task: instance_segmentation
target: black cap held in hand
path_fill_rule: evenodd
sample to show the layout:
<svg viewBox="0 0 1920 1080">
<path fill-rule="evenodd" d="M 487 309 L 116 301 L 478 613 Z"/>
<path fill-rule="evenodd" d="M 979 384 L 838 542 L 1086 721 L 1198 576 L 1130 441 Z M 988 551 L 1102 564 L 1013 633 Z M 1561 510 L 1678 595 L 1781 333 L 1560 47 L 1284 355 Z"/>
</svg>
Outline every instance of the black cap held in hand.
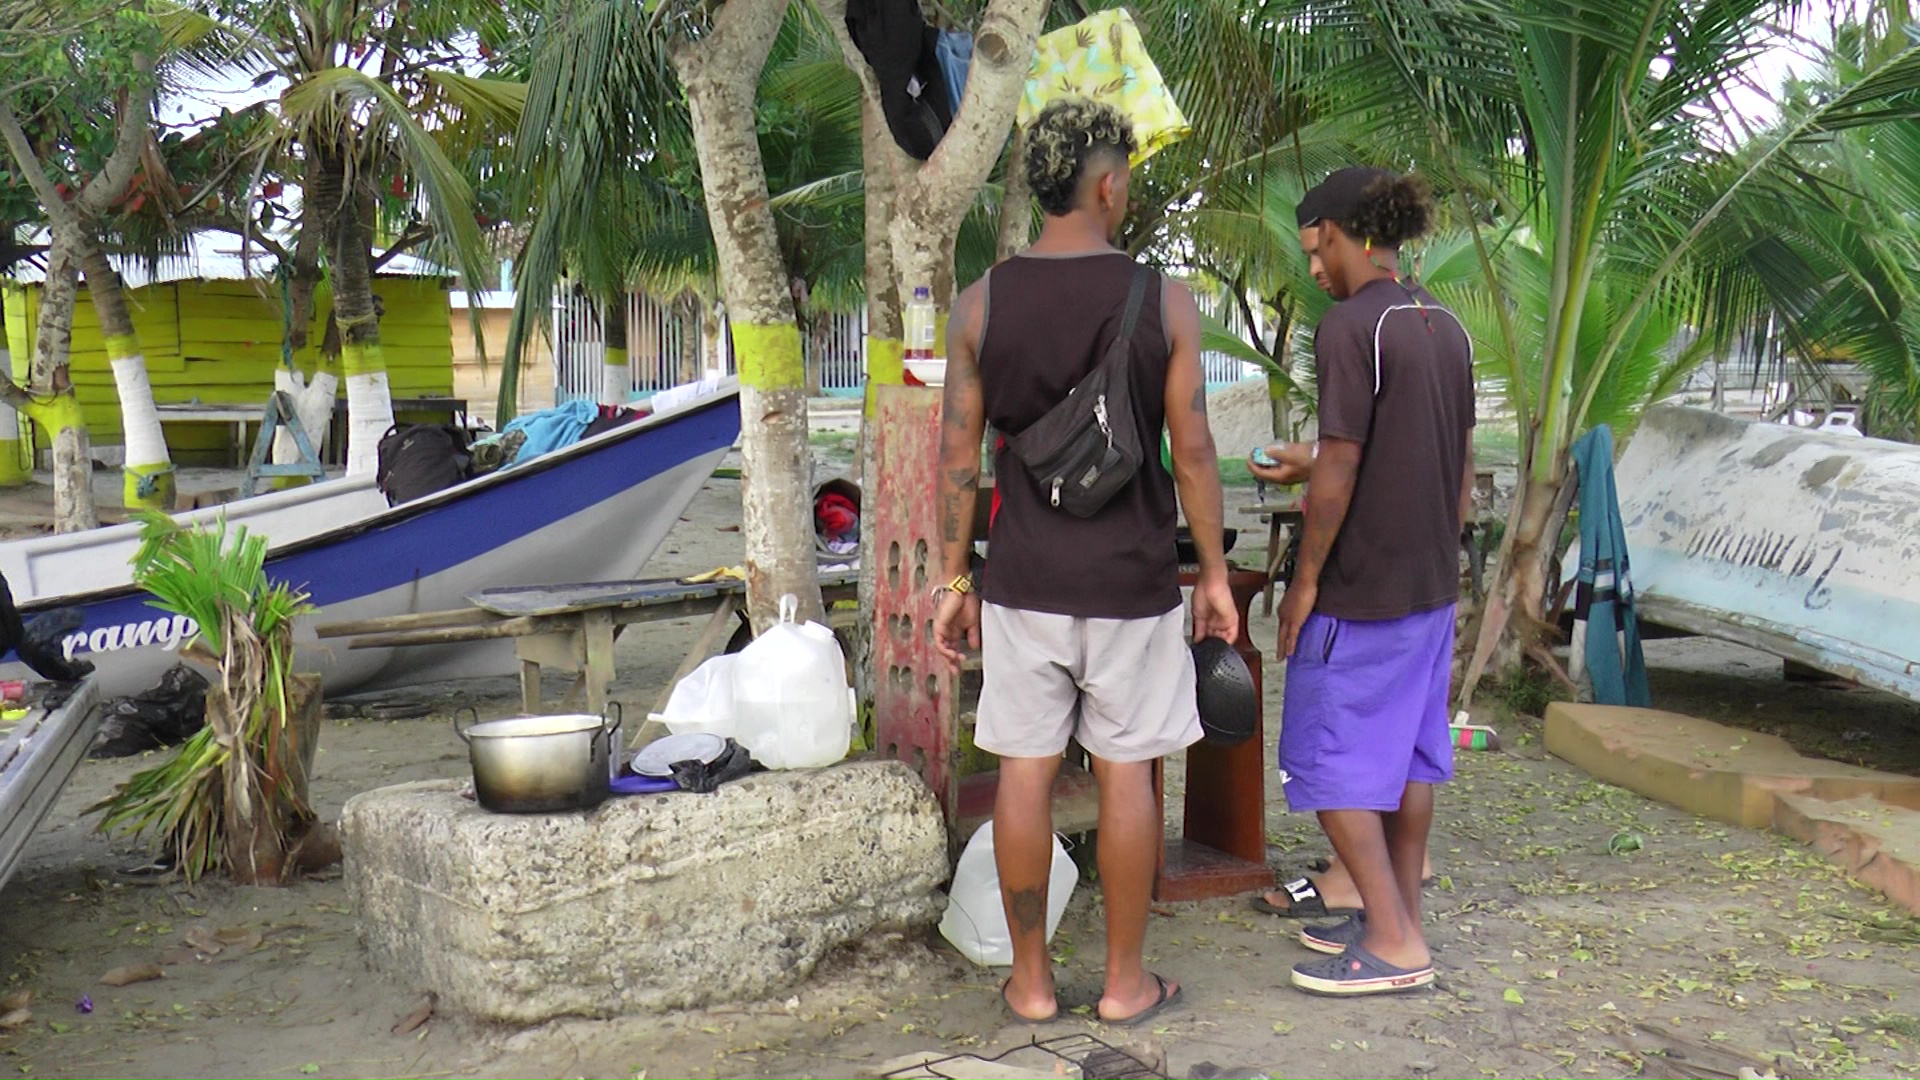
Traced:
<svg viewBox="0 0 1920 1080">
<path fill-rule="evenodd" d="M 1341 222 L 1352 220 L 1364 205 L 1368 191 L 1377 181 L 1394 179 L 1395 174 L 1383 169 L 1361 166 L 1350 166 L 1334 172 L 1304 195 L 1296 210 L 1297 226 L 1304 229 L 1326 219 Z"/>
</svg>

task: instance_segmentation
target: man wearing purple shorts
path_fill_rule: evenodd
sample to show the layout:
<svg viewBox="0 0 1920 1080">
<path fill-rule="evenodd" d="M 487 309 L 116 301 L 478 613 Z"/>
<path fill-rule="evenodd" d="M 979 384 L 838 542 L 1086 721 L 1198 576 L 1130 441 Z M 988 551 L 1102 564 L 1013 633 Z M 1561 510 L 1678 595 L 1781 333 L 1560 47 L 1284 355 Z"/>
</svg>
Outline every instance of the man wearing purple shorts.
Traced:
<svg viewBox="0 0 1920 1080">
<path fill-rule="evenodd" d="M 1420 887 L 1436 786 L 1453 776 L 1447 708 L 1459 580 L 1458 541 L 1471 491 L 1471 433 L 1475 421 L 1471 342 L 1459 319 L 1399 272 L 1399 247 L 1426 232 L 1432 213 L 1426 186 L 1418 178 L 1352 167 L 1336 172 L 1304 196 L 1296 215 L 1315 279 L 1338 301 L 1316 329 L 1319 441 L 1313 448 L 1285 448 L 1278 467 L 1256 469 L 1261 478 L 1281 483 L 1308 479 L 1301 547 L 1280 614 L 1279 651 L 1288 661 L 1279 760 L 1281 781 L 1291 810 L 1317 813 L 1341 863 L 1349 868 L 1365 909 L 1341 924 L 1304 930 L 1301 941 L 1329 958 L 1294 967 L 1293 985 L 1320 994 L 1359 995 L 1406 990 L 1432 983 L 1435 971 L 1420 926 Z"/>
</svg>

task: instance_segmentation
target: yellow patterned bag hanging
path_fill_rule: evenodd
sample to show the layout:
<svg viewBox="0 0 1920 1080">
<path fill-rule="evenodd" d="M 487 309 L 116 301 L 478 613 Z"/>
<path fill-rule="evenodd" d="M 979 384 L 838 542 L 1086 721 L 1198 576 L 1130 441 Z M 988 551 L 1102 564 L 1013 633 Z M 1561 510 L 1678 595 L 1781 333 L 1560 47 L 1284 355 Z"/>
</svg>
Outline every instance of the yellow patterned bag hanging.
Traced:
<svg viewBox="0 0 1920 1080">
<path fill-rule="evenodd" d="M 1147 52 L 1135 23 L 1125 9 L 1109 9 L 1038 38 L 1035 61 L 1018 110 L 1017 123 L 1023 128 L 1030 124 L 1050 101 L 1062 97 L 1084 97 L 1115 107 L 1133 123 L 1137 147 L 1130 164 L 1137 166 L 1160 149 L 1189 135 L 1191 127 Z"/>
</svg>

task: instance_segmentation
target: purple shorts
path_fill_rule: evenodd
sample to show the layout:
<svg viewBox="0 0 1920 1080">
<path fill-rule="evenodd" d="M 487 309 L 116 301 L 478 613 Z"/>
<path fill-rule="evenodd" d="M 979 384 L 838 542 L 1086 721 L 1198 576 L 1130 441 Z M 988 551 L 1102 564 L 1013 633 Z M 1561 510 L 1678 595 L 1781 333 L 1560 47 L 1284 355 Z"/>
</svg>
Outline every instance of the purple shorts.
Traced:
<svg viewBox="0 0 1920 1080">
<path fill-rule="evenodd" d="M 1449 729 L 1448 701 L 1455 627 L 1455 606 L 1449 606 L 1392 620 L 1349 621 L 1314 613 L 1302 627 L 1294 656 L 1288 661 L 1278 756 L 1281 781 L 1290 811 L 1363 810 L 1390 812 L 1399 809 L 1407 783 L 1441 783 L 1453 777 L 1453 749 Z"/>
</svg>

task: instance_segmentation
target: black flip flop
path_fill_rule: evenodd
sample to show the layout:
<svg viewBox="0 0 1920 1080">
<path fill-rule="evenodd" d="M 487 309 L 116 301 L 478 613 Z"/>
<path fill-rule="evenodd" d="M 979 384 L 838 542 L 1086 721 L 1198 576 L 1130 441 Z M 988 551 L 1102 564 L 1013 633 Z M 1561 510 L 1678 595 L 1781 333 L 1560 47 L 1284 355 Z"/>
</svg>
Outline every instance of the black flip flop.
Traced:
<svg viewBox="0 0 1920 1080">
<path fill-rule="evenodd" d="M 1153 976 L 1158 986 L 1159 997 L 1156 1002 L 1132 1016 L 1120 1019 L 1099 1018 L 1101 1023 L 1116 1027 L 1138 1027 L 1171 1006 L 1176 1004 L 1181 1000 L 1183 991 L 1180 986 L 1170 986 L 1162 976 L 1154 972 Z"/>
<path fill-rule="evenodd" d="M 1251 906 L 1258 912 L 1284 918 L 1307 919 L 1337 918 L 1352 914 L 1359 909 L 1354 907 L 1333 908 L 1328 906 L 1317 888 L 1311 880 L 1304 877 L 1281 886 L 1291 897 L 1291 904 L 1285 908 L 1267 901 L 1264 895 L 1257 895 L 1251 899 Z"/>
<path fill-rule="evenodd" d="M 1006 995 L 1006 991 L 1010 987 L 1011 979 L 1004 980 L 999 990 L 1003 1009 L 1015 1022 L 1033 1025 L 1041 1025 L 1051 1023 L 1059 1019 L 1060 1012 L 1057 1006 L 1054 1012 L 1045 1018 L 1031 1018 L 1024 1015 L 1014 1008 Z"/>
</svg>

